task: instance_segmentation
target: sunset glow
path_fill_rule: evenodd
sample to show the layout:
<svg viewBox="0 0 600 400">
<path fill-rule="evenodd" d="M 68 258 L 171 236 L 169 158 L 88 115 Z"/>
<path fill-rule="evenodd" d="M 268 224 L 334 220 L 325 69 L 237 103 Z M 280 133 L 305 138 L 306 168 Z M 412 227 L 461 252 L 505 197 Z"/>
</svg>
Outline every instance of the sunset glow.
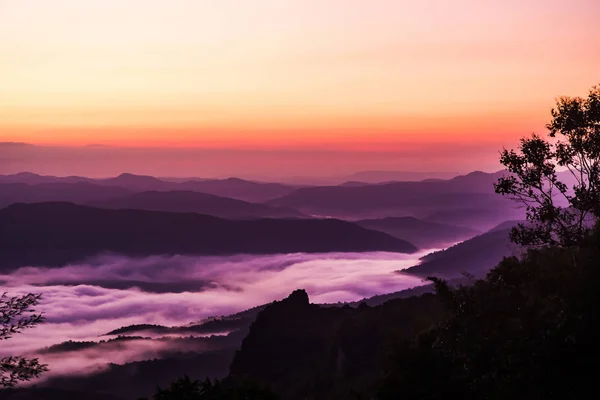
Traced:
<svg viewBox="0 0 600 400">
<path fill-rule="evenodd" d="M 599 80 L 600 4 L 594 0 L 459 1 L 335 0 L 322 1 L 260 0 L 191 1 L 123 0 L 9 0 L 0 2 L 0 140 L 66 146 L 101 144 L 128 146 L 174 146 L 266 148 L 314 147 L 380 150 L 416 142 L 430 142 L 512 144 L 519 136 L 543 129 L 556 94 L 582 95 Z"/>
</svg>

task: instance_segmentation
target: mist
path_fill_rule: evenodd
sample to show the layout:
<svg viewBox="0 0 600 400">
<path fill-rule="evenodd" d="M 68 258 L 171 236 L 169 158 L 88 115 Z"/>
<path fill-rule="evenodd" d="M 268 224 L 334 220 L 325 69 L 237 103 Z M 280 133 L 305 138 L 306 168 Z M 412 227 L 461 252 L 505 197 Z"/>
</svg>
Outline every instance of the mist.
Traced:
<svg viewBox="0 0 600 400">
<path fill-rule="evenodd" d="M 56 268 L 25 267 L 0 277 L 9 294 L 42 293 L 43 297 L 37 310 L 45 314 L 46 320 L 40 327 L 15 336 L 11 339 L 10 353 L 15 354 L 29 353 L 67 340 L 82 341 L 99 341 L 101 336 L 114 329 L 131 324 L 156 324 L 174 326 L 197 322 L 208 317 L 227 315 L 284 298 L 297 288 L 307 289 L 312 303 L 329 303 L 354 301 L 380 294 L 393 292 L 424 284 L 420 278 L 393 272 L 416 264 L 423 253 L 407 255 L 395 253 L 367 253 L 287 254 L 258 256 L 242 255 L 219 257 L 158 256 L 143 258 L 130 258 L 112 255 L 98 256 L 85 263 Z M 106 362 L 125 362 L 122 352 L 105 352 L 102 359 Z M 145 352 L 140 349 L 132 349 L 130 359 L 139 359 Z M 153 282 L 154 287 L 144 285 Z"/>
</svg>

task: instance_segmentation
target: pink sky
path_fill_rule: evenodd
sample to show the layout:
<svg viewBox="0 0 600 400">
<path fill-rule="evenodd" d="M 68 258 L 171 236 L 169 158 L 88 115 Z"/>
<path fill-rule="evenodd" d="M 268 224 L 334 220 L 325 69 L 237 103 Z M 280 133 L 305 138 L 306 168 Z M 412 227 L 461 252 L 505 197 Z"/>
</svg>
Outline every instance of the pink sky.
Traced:
<svg viewBox="0 0 600 400">
<path fill-rule="evenodd" d="M 466 160 L 439 159 L 425 149 L 446 144 L 461 157 L 461 149 L 476 147 L 481 151 L 470 155 L 491 165 L 502 145 L 513 146 L 518 137 L 543 129 L 557 95 L 583 95 L 600 80 L 600 23 L 600 3 L 594 0 L 418 1 L 386 0 L 222 0 L 218 1 L 100 0 L 9 0 L 0 2 L 0 140 L 65 147 L 98 144 L 136 148 L 152 147 L 241 149 L 245 151 L 267 151 L 274 163 L 281 151 L 335 151 L 364 154 L 345 169 L 406 169 L 401 163 L 395 168 L 390 157 L 379 157 L 380 152 L 406 154 L 417 146 L 431 168 L 450 168 Z M 248 163 L 244 169 L 259 172 L 264 167 Z M 0 159 L 0 173 L 7 171 L 7 162 Z M 149 170 L 143 162 L 133 169 Z M 216 163 L 204 167 L 218 171 Z M 318 166 L 308 167 L 308 172 L 318 171 Z"/>
</svg>

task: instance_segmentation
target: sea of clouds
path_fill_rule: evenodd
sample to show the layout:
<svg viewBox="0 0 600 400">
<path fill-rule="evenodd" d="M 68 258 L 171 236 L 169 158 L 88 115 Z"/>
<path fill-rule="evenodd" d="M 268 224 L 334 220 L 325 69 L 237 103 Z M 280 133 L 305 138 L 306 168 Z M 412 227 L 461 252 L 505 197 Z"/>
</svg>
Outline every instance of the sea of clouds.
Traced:
<svg viewBox="0 0 600 400">
<path fill-rule="evenodd" d="M 227 315 L 287 297 L 294 289 L 306 289 L 312 303 L 331 303 L 352 301 L 414 287 L 425 283 L 419 278 L 393 272 L 414 265 L 423 254 L 375 253 L 286 254 L 257 256 L 243 255 L 220 257 L 155 256 L 144 258 L 130 258 L 113 255 L 99 256 L 80 264 L 56 268 L 25 267 L 8 274 L 0 275 L 0 283 L 10 295 L 29 293 L 42 293 L 42 300 L 36 311 L 42 311 L 47 319 L 44 323 L 10 339 L 10 345 L 0 349 L 0 356 L 7 354 L 27 354 L 48 346 L 69 340 L 81 341 L 105 339 L 102 335 L 114 329 L 131 324 L 158 324 L 170 326 L 183 325 L 212 316 Z M 144 359 L 156 355 L 162 345 L 140 343 L 140 347 L 128 345 L 126 353 L 115 346 L 112 352 L 107 346 L 103 350 L 101 363 L 113 362 L 118 363 Z M 94 357 L 95 351 L 87 351 L 71 357 L 43 356 L 64 374 L 81 367 L 83 356 L 90 368 L 99 365 L 100 361 Z"/>
</svg>

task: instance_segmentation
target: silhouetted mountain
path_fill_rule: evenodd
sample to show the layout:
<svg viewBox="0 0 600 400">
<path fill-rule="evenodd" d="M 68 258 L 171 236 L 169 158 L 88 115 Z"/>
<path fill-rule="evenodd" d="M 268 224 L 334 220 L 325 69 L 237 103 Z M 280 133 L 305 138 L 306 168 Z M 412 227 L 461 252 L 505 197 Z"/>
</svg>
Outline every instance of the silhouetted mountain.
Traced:
<svg viewBox="0 0 600 400">
<path fill-rule="evenodd" d="M 159 325 L 141 324 L 122 327 L 106 333 L 105 335 L 127 335 L 143 333 L 166 334 L 179 334 L 183 335 L 198 334 L 214 334 L 233 331 L 246 328 L 254 320 L 255 314 L 249 314 L 244 317 L 224 317 L 220 319 L 215 319 L 199 324 L 195 324 L 187 326 L 173 327 L 168 327 Z"/>
<path fill-rule="evenodd" d="M 351 181 L 359 181 L 371 183 L 379 183 L 397 181 L 421 181 L 427 179 L 449 179 L 458 175 L 458 173 L 448 172 L 422 172 L 400 171 L 361 171 L 345 177 Z"/>
<path fill-rule="evenodd" d="M 387 233 L 397 238 L 408 241 L 421 249 L 444 247 L 449 244 L 454 244 L 459 241 L 475 236 L 478 232 L 467 228 L 425 221 L 419 220 L 413 217 L 388 217 L 388 218 L 364 220 L 356 221 L 357 224 L 366 228 L 376 230 Z"/>
<path fill-rule="evenodd" d="M 154 211 L 177 212 L 191 212 L 215 216 L 222 218 L 235 219 L 270 218 L 291 218 L 304 217 L 301 213 L 294 210 L 254 203 L 192 191 L 171 191 L 167 192 L 153 191 L 135 193 L 126 197 L 89 203 L 89 205 L 102 208 L 119 209 L 134 209 Z"/>
<path fill-rule="evenodd" d="M 70 183 L 89 182 L 92 180 L 89 178 L 74 176 L 63 177 L 45 176 L 36 174 L 28 172 L 22 172 L 17 174 L 7 175 L 0 175 L 0 183 L 25 183 L 33 185 L 37 184 L 48 183 Z"/>
<path fill-rule="evenodd" d="M 154 177 L 129 174 L 126 173 L 114 178 L 96 181 L 102 184 L 112 185 L 116 185 L 143 191 L 149 190 L 166 191 L 192 191 L 199 192 L 251 202 L 261 202 L 288 194 L 298 187 L 275 183 L 255 182 L 237 178 L 217 179 L 205 179 L 182 181 L 165 181 Z"/>
<path fill-rule="evenodd" d="M 249 181 L 237 178 L 228 178 L 226 179 L 216 179 L 197 181 L 189 181 L 181 183 L 177 190 L 192 190 L 230 198 L 252 202 L 262 202 L 289 194 L 298 188 L 297 187 L 278 183 L 269 183 Z"/>
<path fill-rule="evenodd" d="M 508 171 L 502 170 L 492 173 L 488 173 L 480 171 L 476 171 L 463 175 L 459 175 L 446 181 L 450 185 L 452 186 L 453 190 L 473 192 L 479 192 L 486 193 L 493 189 L 493 184 L 497 182 L 500 177 L 506 176 Z"/>
<path fill-rule="evenodd" d="M 438 319 L 442 311 L 438 300 L 432 295 L 390 301 L 377 307 L 326 307 L 310 304 L 306 291 L 298 290 L 285 299 L 238 314 L 247 316 L 239 334 L 227 337 L 167 339 L 186 343 L 214 341 L 219 349 L 200 353 L 190 350 L 172 354 L 160 359 L 133 362 L 120 365 L 111 364 L 105 369 L 89 375 L 52 377 L 35 389 L 23 389 L 11 394 L 11 399 L 33 400 L 38 398 L 52 400 L 66 398 L 80 399 L 71 395 L 86 393 L 86 398 L 133 399 L 151 395 L 158 386 L 165 387 L 172 380 L 187 375 L 194 379 L 223 378 L 230 372 L 235 376 L 248 376 L 259 381 L 266 381 L 287 399 L 296 400 L 309 393 L 326 398 L 334 394 L 339 398 L 350 398 L 352 391 L 373 390 L 373 385 L 381 379 L 380 362 L 390 341 L 412 337 Z M 46 352 L 80 351 L 92 348 L 99 350 L 106 346 L 126 346 L 140 340 L 150 340 L 137 337 L 121 337 L 115 340 L 95 342 L 67 342 L 45 349 Z M 151 325 L 125 327 L 116 331 L 123 333 L 135 333 L 138 329 L 159 331 L 175 329 Z"/>
<path fill-rule="evenodd" d="M 496 207 L 494 208 L 489 205 L 482 205 L 489 208 L 461 208 L 441 210 L 424 217 L 424 220 L 434 222 L 464 227 L 482 231 L 486 231 L 496 226 L 504 221 L 514 219 L 524 219 L 525 215 L 525 211 L 522 207 L 518 208 L 514 207 Z"/>
<path fill-rule="evenodd" d="M 95 180 L 95 183 L 112 186 L 119 186 L 137 190 L 170 190 L 177 186 L 169 182 L 166 182 L 151 176 L 137 175 L 128 173 L 124 173 L 116 177 L 112 178 Z"/>
<path fill-rule="evenodd" d="M 307 399 L 347 399 L 356 398 L 365 391 L 371 392 L 382 374 L 381 366 L 386 344 L 413 337 L 418 332 L 431 326 L 441 315 L 442 309 L 434 295 L 428 294 L 420 297 L 392 300 L 378 307 L 362 305 L 357 308 L 346 307 L 324 307 L 311 304 L 305 290 L 296 290 L 287 299 L 269 304 L 257 317 L 235 357 L 230 369 L 231 377 L 247 377 L 260 383 L 269 385 L 285 400 Z"/>
<path fill-rule="evenodd" d="M 23 183 L 10 183 L 0 184 L 0 208 L 17 203 L 30 203 L 56 201 L 64 201 L 76 203 L 85 203 L 93 201 L 100 201 L 132 194 L 131 190 L 121 187 L 95 185 L 87 182 L 72 183 L 64 182 L 56 182 L 52 183 L 45 183 L 32 185 Z"/>
<path fill-rule="evenodd" d="M 26 183 L 32 185 L 48 183 L 90 183 L 100 186 L 123 187 L 133 192 L 154 190 L 159 191 L 192 191 L 205 193 L 223 197 L 227 197 L 252 202 L 262 202 L 288 194 L 300 187 L 276 183 L 271 183 L 250 181 L 237 178 L 215 179 L 169 180 L 162 180 L 151 176 L 139 175 L 124 173 L 116 177 L 103 179 L 96 179 L 74 176 L 66 177 L 43 176 L 30 173 L 20 173 L 12 175 L 0 175 L 0 183 Z"/>
<path fill-rule="evenodd" d="M 131 400 L 150 395 L 155 391 L 157 386 L 166 387 L 170 381 L 185 375 L 201 380 L 207 378 L 222 378 L 226 376 L 235 352 L 248 332 L 249 327 L 259 313 L 265 306 L 259 306 L 231 316 L 210 319 L 198 324 L 188 326 L 170 327 L 146 324 L 123 327 L 107 333 L 107 335 L 120 335 L 116 338 L 107 340 L 78 342 L 69 341 L 38 350 L 37 354 L 53 354 L 56 358 L 60 353 L 93 350 L 94 354 L 137 347 L 140 343 L 146 343 L 146 348 L 154 349 L 154 356 L 148 354 L 152 359 L 127 363 L 121 365 L 111 364 L 97 372 L 84 375 L 63 375 L 55 376 L 44 382 L 36 390 L 30 389 L 21 390 L 19 399 L 36 399 L 35 394 L 60 393 L 64 390 L 75 390 L 79 393 L 90 393 L 94 396 L 104 394 L 108 400 L 117 397 Z M 229 331 L 228 335 L 200 337 L 196 335 L 203 334 L 219 333 Z M 141 336 L 155 333 L 156 339 Z M 63 399 L 60 397 L 46 397 L 50 400 Z M 73 397 L 78 399 L 87 397 Z"/>
<path fill-rule="evenodd" d="M 120 335 L 116 338 L 107 340 L 78 342 L 69 341 L 38 350 L 37 354 L 52 354 L 56 357 L 65 352 L 75 352 L 93 349 L 94 354 L 136 348 L 142 343 L 154 353 L 147 353 L 148 360 L 127 363 L 122 365 L 111 364 L 97 372 L 84 375 L 60 375 L 52 377 L 41 384 L 34 394 L 66 390 L 107 395 L 110 400 L 115 395 L 129 400 L 151 395 L 158 386 L 167 386 L 169 382 L 184 375 L 201 380 L 207 378 L 222 378 L 226 376 L 234 354 L 247 334 L 249 327 L 264 306 L 260 306 L 231 316 L 207 320 L 202 323 L 188 326 L 172 327 L 146 324 L 123 327 L 110 332 L 106 335 Z M 23 399 L 35 399 L 29 390 L 22 390 Z M 226 332 L 230 331 L 227 335 L 199 337 L 197 335 Z M 138 336 L 155 334 L 157 338 Z M 60 397 L 48 397 L 49 400 L 60 399 Z"/>
<path fill-rule="evenodd" d="M 494 398 L 533 398 L 547 399 L 586 398 L 594 389 L 594 370 L 590 367 L 597 358 L 598 316 L 598 260 L 600 239 L 596 231 L 577 246 L 530 249 L 522 259 L 507 258 L 482 279 L 465 286 L 451 287 L 439 280 L 435 281 L 436 293 L 388 301 L 373 307 L 363 302 L 356 307 L 326 307 L 310 304 L 307 292 L 296 290 L 286 299 L 266 305 L 258 315 L 231 364 L 229 379 L 245 378 L 270 387 L 285 400 L 326 399 L 331 400 L 362 399 L 440 399 L 457 394 L 467 399 Z M 150 385 L 163 378 L 152 365 L 163 367 L 162 373 L 197 376 L 206 370 L 207 359 L 198 359 L 188 354 L 188 358 L 110 366 L 109 371 L 88 377 L 73 377 L 49 383 L 65 388 L 132 395 L 134 386 L 148 391 Z M 210 357 L 218 372 L 226 356 L 204 355 Z M 500 232 L 514 224 L 510 221 L 492 232 Z M 575 390 L 578 395 L 569 397 Z"/>
<path fill-rule="evenodd" d="M 348 181 L 343 183 L 342 183 L 338 186 L 355 187 L 360 186 L 364 186 L 369 185 L 369 183 L 357 181 Z"/>
<path fill-rule="evenodd" d="M 240 342 L 247 332 L 250 321 L 245 325 L 241 336 L 236 332 L 228 334 L 199 336 L 190 331 L 183 333 L 179 336 L 160 336 L 161 333 L 166 334 L 167 332 L 157 332 L 157 337 L 153 338 L 148 336 L 132 335 L 121 335 L 107 340 L 91 341 L 67 341 L 37 350 L 34 354 L 41 355 L 51 354 L 64 356 L 68 353 L 76 353 L 91 349 L 99 353 L 105 353 L 125 351 L 145 346 L 149 349 L 145 356 L 149 358 L 159 358 L 164 359 L 179 356 L 182 351 L 196 352 L 217 350 L 239 346 Z M 147 331 L 146 335 L 154 332 Z"/>
<path fill-rule="evenodd" d="M 494 193 L 493 183 L 505 172 L 490 174 L 477 172 L 445 181 L 401 182 L 361 186 L 330 186 L 302 188 L 280 198 L 267 202 L 267 204 L 293 208 L 308 214 L 320 216 L 328 216 L 353 219 L 378 218 L 397 215 L 410 215 L 419 218 L 444 210 L 485 208 L 492 209 L 515 209 L 516 203 L 501 197 Z"/>
<path fill-rule="evenodd" d="M 465 272 L 481 277 L 500 262 L 504 257 L 514 255 L 518 252 L 518 247 L 510 241 L 509 234 L 512 226 L 516 226 L 516 222 L 507 222 L 485 233 L 441 251 L 431 253 L 421 258 L 421 264 L 401 271 L 425 277 L 434 276 L 448 278 L 456 278 Z"/>
<path fill-rule="evenodd" d="M 109 210 L 76 205 L 69 203 L 39 203 L 35 204 L 16 204 L 0 210 L 0 261 L 4 268 L 28 265 L 61 265 L 104 252 L 110 252 L 133 256 L 142 256 L 164 254 L 218 255 L 242 253 L 261 254 L 278 253 L 339 251 L 344 252 L 378 251 L 413 252 L 417 249 L 411 244 L 380 232 L 369 230 L 348 222 L 330 219 L 325 220 L 307 219 L 269 219 L 240 221 L 226 220 L 199 214 L 171 213 L 137 210 Z"/>
<path fill-rule="evenodd" d="M 363 303 L 372 307 L 381 305 L 391 300 L 398 299 L 405 299 L 411 297 L 435 293 L 435 288 L 432 282 L 425 281 L 423 285 L 395 292 L 374 296 L 353 302 L 345 303 L 352 307 L 357 307 Z M 463 284 L 463 285 L 471 283 L 469 279 L 463 276 L 464 277 L 451 279 L 447 280 L 447 283 L 452 287 Z M 339 304 L 324 304 L 321 306 L 339 306 Z"/>
</svg>

